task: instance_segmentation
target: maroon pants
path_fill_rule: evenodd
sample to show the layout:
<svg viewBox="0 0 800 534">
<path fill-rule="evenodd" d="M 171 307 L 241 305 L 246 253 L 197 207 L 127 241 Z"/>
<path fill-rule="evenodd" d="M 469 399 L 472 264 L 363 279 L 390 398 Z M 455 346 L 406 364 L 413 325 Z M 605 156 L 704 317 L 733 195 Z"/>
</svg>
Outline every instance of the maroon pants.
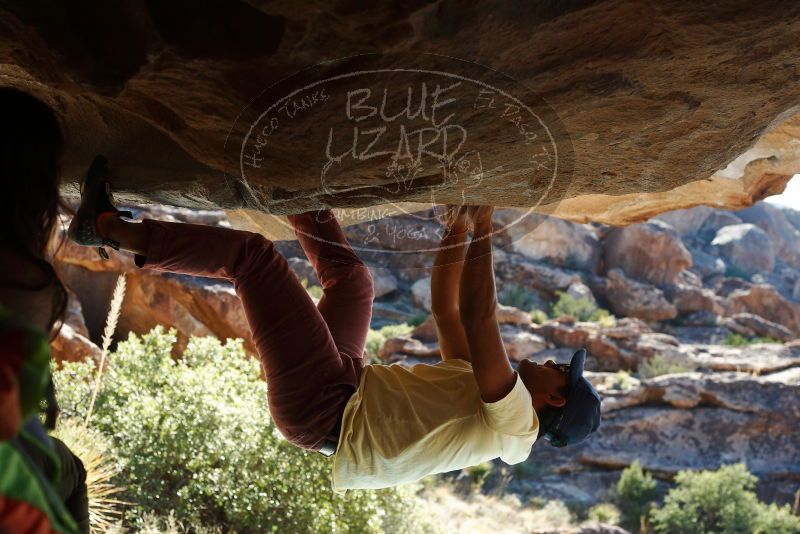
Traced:
<svg viewBox="0 0 800 534">
<path fill-rule="evenodd" d="M 266 376 L 268 403 L 273 420 L 284 437 L 298 447 L 315 450 L 321 447 L 326 437 L 337 436 L 344 406 L 357 388 L 364 364 L 363 353 L 372 312 L 373 286 L 369 270 L 352 250 L 332 213 L 325 210 L 288 217 L 303 249 L 312 264 L 324 290 L 324 295 L 316 306 L 271 241 L 256 233 L 200 225 L 144 220 L 150 235 L 147 254 L 136 258 L 137 265 L 155 270 L 231 280 L 242 303 Z"/>
</svg>

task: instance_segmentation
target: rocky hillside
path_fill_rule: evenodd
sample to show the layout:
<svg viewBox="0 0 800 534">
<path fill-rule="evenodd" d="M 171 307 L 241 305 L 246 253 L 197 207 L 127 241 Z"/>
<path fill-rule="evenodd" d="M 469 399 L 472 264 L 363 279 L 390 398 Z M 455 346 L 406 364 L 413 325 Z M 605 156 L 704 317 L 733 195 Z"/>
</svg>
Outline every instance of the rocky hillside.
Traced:
<svg viewBox="0 0 800 534">
<path fill-rule="evenodd" d="M 766 501 L 791 502 L 800 485 L 800 260 L 799 213 L 762 203 L 738 212 L 701 207 L 667 213 L 647 222 L 626 227 L 574 223 L 532 214 L 495 235 L 495 270 L 502 303 L 498 317 L 510 357 L 567 361 L 577 346 L 590 351 L 589 376 L 603 396 L 603 424 L 594 438 L 565 452 L 538 445 L 523 471 L 518 470 L 509 487 L 520 495 L 539 495 L 584 505 L 601 501 L 619 476 L 619 471 L 637 459 L 666 484 L 678 470 L 709 468 L 743 460 L 760 479 L 759 492 Z M 118 333 L 147 331 L 158 323 L 176 327 L 184 344 L 189 335 L 250 338 L 242 312 L 232 288 L 224 282 L 150 273 L 135 268 L 129 256 L 116 253 L 111 261 L 102 262 L 93 250 L 79 249 L 64 241 L 59 252 L 59 266 L 74 295 L 71 318 L 55 345 L 57 357 L 70 359 L 96 353 L 111 290 L 118 273 L 127 273 L 128 289 Z M 437 244 L 435 221 L 400 215 L 392 223 L 407 230 L 402 237 L 384 232 L 380 248 L 399 252 L 368 257 L 376 286 L 372 328 L 405 322 L 418 325 L 409 334 L 387 340 L 376 355 L 386 363 L 432 362 L 439 357 L 437 339 L 429 314 L 430 254 L 412 253 L 424 243 Z M 152 208 L 139 215 L 227 226 L 224 213 Z M 278 243 L 298 277 L 315 286 L 317 280 L 295 241 Z M 365 224 L 345 229 L 354 247 L 376 233 Z M 517 210 L 497 210 L 494 224 L 499 228 L 518 216 Z"/>
</svg>

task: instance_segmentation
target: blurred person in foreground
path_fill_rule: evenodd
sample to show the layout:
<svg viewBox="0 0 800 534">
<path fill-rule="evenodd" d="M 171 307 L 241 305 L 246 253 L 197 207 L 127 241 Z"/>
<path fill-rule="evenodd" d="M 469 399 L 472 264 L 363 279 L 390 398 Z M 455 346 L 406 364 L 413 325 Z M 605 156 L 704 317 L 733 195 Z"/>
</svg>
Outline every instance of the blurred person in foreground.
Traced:
<svg viewBox="0 0 800 534">
<path fill-rule="evenodd" d="M 58 183 L 62 144 L 61 128 L 52 110 L 42 102 L 16 89 L 0 88 L 0 115 L 4 119 L 0 135 L 0 179 L 2 183 L 3 208 L 0 212 L 0 533 L 89 533 L 89 524 L 86 473 L 80 460 L 60 441 L 48 435 L 45 427 L 54 428 L 57 411 L 50 373 L 49 340 L 55 336 L 66 309 L 67 293 L 46 257 L 46 249 L 58 217 L 59 199 Z M 40 416 L 40 405 L 46 405 L 44 426 Z"/>
</svg>

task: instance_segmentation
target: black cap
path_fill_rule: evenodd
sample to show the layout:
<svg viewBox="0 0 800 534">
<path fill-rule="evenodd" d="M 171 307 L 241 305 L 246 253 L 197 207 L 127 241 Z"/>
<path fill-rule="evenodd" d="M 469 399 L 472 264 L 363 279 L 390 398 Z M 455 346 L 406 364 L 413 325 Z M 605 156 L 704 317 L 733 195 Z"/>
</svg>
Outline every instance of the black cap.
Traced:
<svg viewBox="0 0 800 534">
<path fill-rule="evenodd" d="M 571 389 L 559 416 L 546 428 L 541 429 L 542 437 L 550 442 L 554 447 L 561 447 L 578 443 L 582 441 L 590 434 L 598 429 L 601 417 L 600 412 L 601 400 L 596 390 L 587 379 L 583 377 L 584 366 L 587 354 L 586 349 L 580 349 L 574 353 L 570 365 L 570 381 Z"/>
</svg>

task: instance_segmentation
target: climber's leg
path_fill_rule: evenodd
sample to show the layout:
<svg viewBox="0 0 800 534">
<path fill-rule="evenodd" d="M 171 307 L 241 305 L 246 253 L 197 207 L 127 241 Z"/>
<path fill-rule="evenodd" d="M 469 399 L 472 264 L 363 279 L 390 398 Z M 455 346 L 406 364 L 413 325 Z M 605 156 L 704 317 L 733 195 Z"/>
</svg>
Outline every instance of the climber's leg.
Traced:
<svg viewBox="0 0 800 534">
<path fill-rule="evenodd" d="M 140 223 L 128 223 L 118 220 L 110 225 L 100 224 L 103 237 L 116 240 L 123 249 L 133 245 L 126 239 L 140 239 L 136 259 L 137 266 L 156 270 L 231 280 L 242 302 L 263 367 L 268 385 L 268 398 L 272 417 L 283 435 L 295 445 L 310 449 L 318 449 L 335 428 L 339 414 L 356 386 L 353 365 L 343 360 L 322 316 L 273 243 L 259 234 L 217 227 L 147 220 Z"/>
<path fill-rule="evenodd" d="M 374 293 L 372 277 L 367 267 L 351 248 L 333 213 L 329 209 L 287 216 L 306 255 L 312 264 L 323 288 L 324 293 L 318 304 L 318 309 L 326 322 L 338 349 L 343 357 L 352 359 L 359 373 L 364 364 L 363 360 L 364 348 L 371 318 Z"/>
</svg>

